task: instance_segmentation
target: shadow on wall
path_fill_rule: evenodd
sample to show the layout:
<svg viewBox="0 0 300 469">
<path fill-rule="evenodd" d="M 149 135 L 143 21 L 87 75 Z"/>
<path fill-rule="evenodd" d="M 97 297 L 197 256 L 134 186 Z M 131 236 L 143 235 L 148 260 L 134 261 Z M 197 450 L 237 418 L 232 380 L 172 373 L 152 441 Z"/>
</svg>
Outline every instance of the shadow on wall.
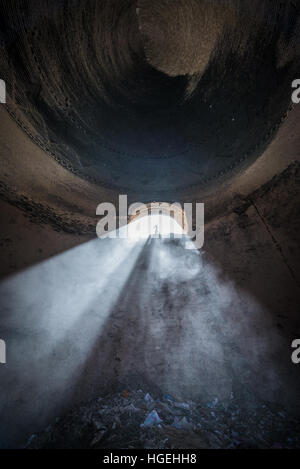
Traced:
<svg viewBox="0 0 300 469">
<path fill-rule="evenodd" d="M 123 386 L 148 386 L 149 390 L 155 388 L 184 397 L 197 398 L 226 397 L 232 390 L 244 401 L 244 405 L 250 405 L 251 397 L 296 402 L 298 394 L 295 390 L 295 368 L 290 367 L 290 358 L 286 352 L 286 344 L 276 328 L 268 311 L 245 291 L 224 280 L 224 275 L 197 250 L 185 250 L 185 240 L 149 239 L 145 242 L 130 242 L 126 240 L 96 240 L 76 248 L 4 281 L 0 287 L 2 317 L 0 335 L 7 342 L 7 365 L 0 367 L 0 377 L 3 390 L 0 397 L 1 421 L 0 437 L 3 447 L 23 444 L 32 432 L 36 432 L 76 403 Z M 286 354 L 288 365 L 282 361 Z"/>
</svg>

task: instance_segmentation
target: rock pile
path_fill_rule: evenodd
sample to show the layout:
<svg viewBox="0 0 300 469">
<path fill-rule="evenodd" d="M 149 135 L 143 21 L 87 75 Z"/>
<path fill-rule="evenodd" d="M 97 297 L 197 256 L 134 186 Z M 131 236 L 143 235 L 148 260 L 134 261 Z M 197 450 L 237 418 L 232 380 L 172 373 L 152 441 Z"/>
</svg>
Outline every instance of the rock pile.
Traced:
<svg viewBox="0 0 300 469">
<path fill-rule="evenodd" d="M 183 402 L 167 394 L 155 399 L 149 393 L 139 390 L 131 392 L 127 391 L 111 396 L 96 399 L 75 408 L 63 418 L 59 418 L 42 433 L 30 437 L 26 447 L 31 449 L 48 448 L 135 449 L 170 449 L 269 448 L 300 448 L 300 420 L 292 417 L 283 409 L 269 403 L 259 403 L 247 410 L 243 408 L 232 393 L 227 401 L 221 401 L 217 398 L 205 403 Z"/>
</svg>

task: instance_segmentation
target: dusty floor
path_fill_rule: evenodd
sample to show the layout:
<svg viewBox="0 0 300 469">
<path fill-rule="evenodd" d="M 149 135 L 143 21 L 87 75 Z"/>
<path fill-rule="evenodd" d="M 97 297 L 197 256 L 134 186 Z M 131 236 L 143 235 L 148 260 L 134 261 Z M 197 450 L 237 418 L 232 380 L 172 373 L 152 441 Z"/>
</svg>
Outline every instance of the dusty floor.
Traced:
<svg viewBox="0 0 300 469">
<path fill-rule="evenodd" d="M 300 422 L 290 416 L 281 408 L 263 402 L 257 403 L 246 411 L 232 393 L 229 400 L 220 402 L 217 398 L 208 403 L 181 402 L 168 395 L 155 400 L 151 395 L 140 390 L 133 392 L 125 390 L 121 393 L 104 398 L 100 397 L 77 408 L 63 417 L 58 419 L 43 432 L 37 435 L 33 434 L 29 439 L 26 447 L 30 449 L 47 448 L 62 448 L 121 449 L 141 448 L 150 449 L 204 449 L 267 448 L 277 449 L 286 448 L 300 448 Z"/>
</svg>

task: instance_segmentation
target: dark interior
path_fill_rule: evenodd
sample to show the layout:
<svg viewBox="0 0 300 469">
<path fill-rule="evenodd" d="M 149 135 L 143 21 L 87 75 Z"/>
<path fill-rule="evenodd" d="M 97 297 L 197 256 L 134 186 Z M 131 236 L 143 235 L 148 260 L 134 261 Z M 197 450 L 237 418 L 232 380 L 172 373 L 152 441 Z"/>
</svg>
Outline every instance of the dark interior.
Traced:
<svg viewBox="0 0 300 469">
<path fill-rule="evenodd" d="M 300 369 L 291 362 L 291 342 L 300 336 L 299 303 L 300 296 L 299 219 L 300 140 L 299 131 L 300 107 L 292 103 L 292 83 L 300 72 L 300 0 L 172 0 L 0 0 L 0 77 L 7 86 L 7 104 L 0 104 L 0 205 L 1 233 L 0 338 L 7 342 L 9 363 L 0 367 L 0 447 L 22 445 L 27 438 L 79 402 L 116 389 L 142 386 L 168 392 L 170 387 L 186 398 L 236 391 L 246 407 L 250 393 L 285 406 L 299 416 Z M 163 281 L 157 271 L 157 241 L 145 246 L 141 252 L 133 251 L 116 272 L 110 272 L 109 249 L 112 263 L 123 246 L 96 238 L 96 208 L 102 201 L 117 204 L 119 194 L 127 194 L 129 202 L 204 202 L 206 224 L 203 263 L 215 270 L 184 278 L 176 274 L 178 268 L 192 272 L 199 259 L 184 260 L 187 255 L 177 244 L 165 245 L 166 255 L 179 258 Z M 71 327 L 68 320 L 77 289 L 92 281 L 95 266 L 99 264 L 99 276 L 108 281 L 107 291 L 100 290 L 82 306 L 84 312 Z M 196 312 L 211 311 L 211 319 L 207 318 L 208 336 L 218 341 L 225 358 L 219 362 L 215 351 L 198 364 L 206 338 L 202 328 L 192 327 Z M 89 350 L 79 347 L 98 322 L 98 313 L 111 295 L 114 303 L 109 306 L 111 314 Z M 155 352 L 146 335 L 154 324 L 163 331 L 163 348 Z M 188 363 L 191 368 L 184 381 L 179 379 Z M 177 345 L 186 339 L 191 355 L 185 356 L 186 347 Z M 176 366 L 170 351 L 181 358 Z M 140 339 L 132 346 L 135 334 Z"/>
</svg>

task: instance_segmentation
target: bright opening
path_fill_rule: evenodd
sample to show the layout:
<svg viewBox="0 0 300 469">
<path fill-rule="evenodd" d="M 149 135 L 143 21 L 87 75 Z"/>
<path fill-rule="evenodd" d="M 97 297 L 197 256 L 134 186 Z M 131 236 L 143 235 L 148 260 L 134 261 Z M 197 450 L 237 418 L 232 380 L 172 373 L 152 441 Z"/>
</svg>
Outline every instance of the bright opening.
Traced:
<svg viewBox="0 0 300 469">
<path fill-rule="evenodd" d="M 151 215 L 143 216 L 131 222 L 128 227 L 128 234 L 130 239 L 146 239 L 150 236 L 155 237 L 160 237 L 169 238 L 173 235 L 177 238 L 183 237 L 184 233 L 183 229 L 173 217 L 166 215 L 157 214 Z"/>
</svg>

